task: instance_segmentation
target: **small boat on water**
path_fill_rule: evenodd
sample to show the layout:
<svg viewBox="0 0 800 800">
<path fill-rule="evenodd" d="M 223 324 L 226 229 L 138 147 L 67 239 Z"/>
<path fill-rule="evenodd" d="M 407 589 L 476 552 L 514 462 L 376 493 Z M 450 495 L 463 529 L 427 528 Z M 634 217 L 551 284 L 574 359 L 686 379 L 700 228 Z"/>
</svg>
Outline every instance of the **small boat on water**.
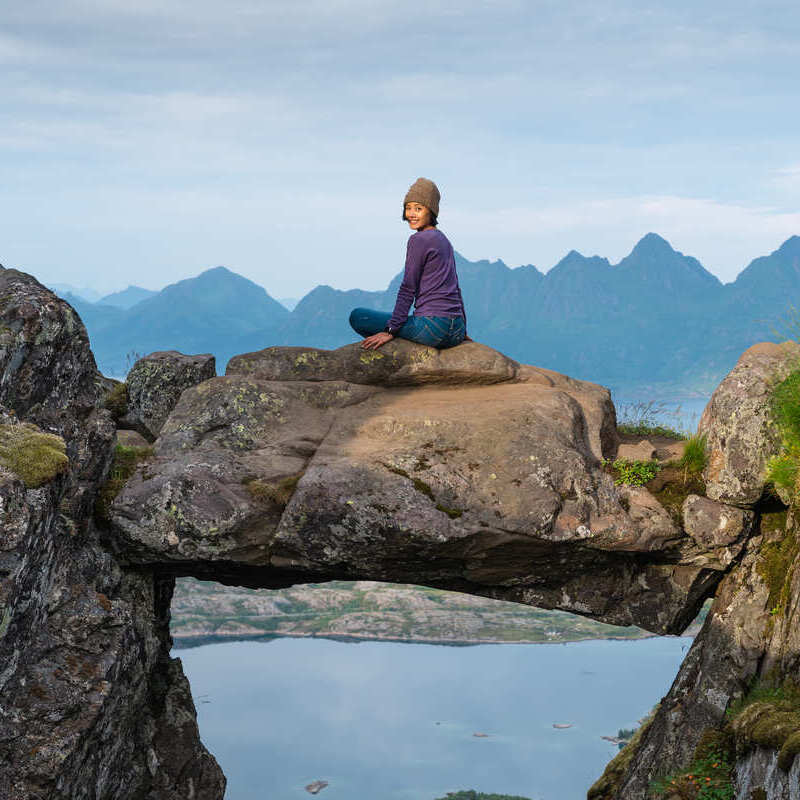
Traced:
<svg viewBox="0 0 800 800">
<path fill-rule="evenodd" d="M 553 728 L 558 729 L 567 729 L 573 727 L 573 724 L 569 723 L 553 723 Z"/>
<path fill-rule="evenodd" d="M 317 780 L 305 786 L 305 790 L 311 794 L 317 795 L 322 789 L 328 786 L 328 782 L 323 780 Z"/>
</svg>

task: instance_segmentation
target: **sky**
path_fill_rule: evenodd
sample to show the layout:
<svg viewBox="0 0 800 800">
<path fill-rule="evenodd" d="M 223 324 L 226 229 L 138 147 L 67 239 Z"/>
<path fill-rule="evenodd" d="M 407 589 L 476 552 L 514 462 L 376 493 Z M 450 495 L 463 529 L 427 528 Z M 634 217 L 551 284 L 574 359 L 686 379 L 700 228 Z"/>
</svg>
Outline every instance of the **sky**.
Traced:
<svg viewBox="0 0 800 800">
<path fill-rule="evenodd" d="M 133 284 L 155 289 L 221 264 L 263 285 L 274 297 L 299 297 L 317 285 L 381 290 L 402 267 L 409 230 L 400 220 L 404 193 L 419 175 L 435 179 L 442 193 L 439 227 L 467 259 L 501 259 L 510 266 L 532 263 L 545 272 L 571 249 L 619 261 L 647 231 L 656 231 L 725 281 L 800 230 L 800 7 L 795 0 L 603 0 L 428 0 L 424 3 L 364 0 L 29 0 L 0 3 L 0 263 L 33 273 L 41 280 L 111 291 Z"/>
</svg>

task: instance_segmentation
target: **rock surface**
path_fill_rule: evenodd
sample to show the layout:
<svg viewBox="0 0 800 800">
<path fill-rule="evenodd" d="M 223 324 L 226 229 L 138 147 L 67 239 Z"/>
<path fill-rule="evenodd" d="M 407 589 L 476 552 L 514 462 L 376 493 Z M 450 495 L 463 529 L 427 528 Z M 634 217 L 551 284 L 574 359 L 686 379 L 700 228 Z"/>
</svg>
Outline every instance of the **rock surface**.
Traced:
<svg viewBox="0 0 800 800">
<path fill-rule="evenodd" d="M 785 342 L 781 344 L 767 343 L 756 344 L 743 353 L 735 367 L 715 391 L 699 422 L 698 433 L 707 435 L 708 449 L 708 464 L 704 472 L 708 497 L 729 504 L 752 508 L 762 497 L 764 490 L 764 474 L 767 462 L 779 451 L 780 437 L 771 417 L 770 400 L 772 387 L 787 375 L 790 369 L 800 363 L 800 343 Z"/>
<path fill-rule="evenodd" d="M 164 423 L 184 390 L 216 376 L 215 359 L 213 355 L 185 355 L 172 350 L 149 354 L 137 360 L 126 378 L 127 398 L 127 413 L 119 420 L 118 427 L 135 430 L 151 442 L 159 435 Z"/>
<path fill-rule="evenodd" d="M 73 310 L 30 277 L 12 270 L 0 270 L 0 402 L 7 413 L 64 439 L 71 467 L 37 488 L 27 488 L 15 474 L 0 469 L 0 796 L 7 800 L 100 800 L 221 799 L 225 778 L 198 739 L 193 710 L 179 662 L 169 659 L 168 613 L 172 579 L 156 579 L 153 573 L 124 571 L 101 542 L 92 514 L 95 496 L 109 469 L 114 428 L 109 412 L 101 408 L 110 384 L 97 372 L 83 326 Z"/>
<path fill-rule="evenodd" d="M 155 455 L 128 481 L 111 508 L 117 545 L 130 561 L 145 565 L 169 563 L 173 569 L 250 585 L 280 586 L 303 580 L 358 579 L 419 583 L 586 614 L 612 624 L 636 624 L 661 633 L 682 631 L 721 576 L 718 558 L 685 534 L 646 489 L 619 491 L 598 460 L 613 453 L 607 432 L 616 424 L 607 391 L 598 386 L 538 372 L 510 370 L 501 383 L 495 366 L 508 361 L 478 345 L 468 345 L 478 355 L 465 384 L 436 385 L 442 373 L 452 382 L 453 370 L 438 372 L 421 357 L 431 349 L 393 341 L 381 360 L 353 345 L 311 359 L 285 347 L 262 351 L 247 377 L 236 362 L 229 374 L 184 391 L 155 445 Z M 426 365 L 424 387 L 397 386 L 397 375 L 410 375 L 418 364 Z M 332 375 L 330 364 L 360 383 L 322 379 Z M 288 375 L 288 380 L 266 380 L 256 376 Z"/>
</svg>

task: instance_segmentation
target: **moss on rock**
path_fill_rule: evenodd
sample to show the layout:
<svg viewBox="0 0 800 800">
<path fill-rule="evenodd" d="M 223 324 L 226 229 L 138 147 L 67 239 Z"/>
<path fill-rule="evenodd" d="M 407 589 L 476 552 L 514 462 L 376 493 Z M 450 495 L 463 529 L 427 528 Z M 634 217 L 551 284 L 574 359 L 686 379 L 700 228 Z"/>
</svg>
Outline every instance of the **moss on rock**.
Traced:
<svg viewBox="0 0 800 800">
<path fill-rule="evenodd" d="M 753 747 L 758 746 L 778 751 L 778 766 L 785 771 L 789 771 L 800 748 L 800 688 L 792 683 L 786 683 L 780 686 L 770 686 L 759 684 L 729 712 L 730 725 L 735 737 L 737 753 L 744 754 Z"/>
<path fill-rule="evenodd" d="M 282 509 L 288 504 L 304 472 L 302 471 L 275 481 L 264 481 L 260 479 L 249 480 L 245 483 L 245 487 L 253 499 L 263 502 L 268 502 Z"/>
<path fill-rule="evenodd" d="M 38 488 L 68 470 L 69 464 L 64 440 L 56 435 L 43 432 L 35 426 L 27 423 L 0 425 L 0 464 L 19 476 L 28 488 Z"/>
<path fill-rule="evenodd" d="M 127 481 L 134 473 L 138 464 L 150 457 L 153 452 L 152 447 L 129 447 L 122 445 L 116 445 L 112 463 L 107 480 L 98 493 L 95 508 L 95 515 L 98 520 L 106 523 L 109 519 L 111 505 Z"/>
<path fill-rule="evenodd" d="M 791 568 L 797 558 L 800 547 L 795 536 L 791 532 L 787 532 L 782 539 L 762 544 L 757 570 L 759 575 L 769 590 L 768 604 L 771 614 L 775 615 L 784 613 L 788 607 L 790 598 L 792 573 Z"/>
</svg>

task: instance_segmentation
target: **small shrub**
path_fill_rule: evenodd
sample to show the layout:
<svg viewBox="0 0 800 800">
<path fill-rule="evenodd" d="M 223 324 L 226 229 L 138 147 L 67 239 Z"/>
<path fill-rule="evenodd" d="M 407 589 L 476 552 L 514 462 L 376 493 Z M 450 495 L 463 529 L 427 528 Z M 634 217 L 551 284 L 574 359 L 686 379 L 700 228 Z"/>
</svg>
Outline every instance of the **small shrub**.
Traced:
<svg viewBox="0 0 800 800">
<path fill-rule="evenodd" d="M 610 466 L 611 470 L 615 477 L 615 485 L 641 486 L 644 485 L 654 478 L 661 469 L 661 465 L 655 461 L 629 461 L 625 459 L 617 459 L 612 463 L 604 462 L 605 466 Z"/>
<path fill-rule="evenodd" d="M 69 463 L 64 440 L 56 435 L 43 432 L 33 424 L 21 423 L 0 425 L 0 464 L 19 476 L 28 488 L 38 488 L 69 469 Z"/>
</svg>

